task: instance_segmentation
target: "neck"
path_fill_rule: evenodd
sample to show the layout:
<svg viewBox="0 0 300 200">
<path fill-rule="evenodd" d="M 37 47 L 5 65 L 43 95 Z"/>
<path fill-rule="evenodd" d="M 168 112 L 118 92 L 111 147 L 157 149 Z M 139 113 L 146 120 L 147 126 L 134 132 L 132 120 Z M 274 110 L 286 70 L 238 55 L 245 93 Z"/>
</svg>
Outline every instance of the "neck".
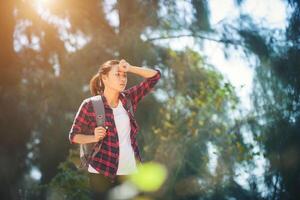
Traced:
<svg viewBox="0 0 300 200">
<path fill-rule="evenodd" d="M 108 104 L 112 107 L 116 107 L 118 105 L 119 99 L 119 92 L 113 91 L 105 88 L 104 91 L 103 95 L 104 95 L 106 99 Z"/>
</svg>

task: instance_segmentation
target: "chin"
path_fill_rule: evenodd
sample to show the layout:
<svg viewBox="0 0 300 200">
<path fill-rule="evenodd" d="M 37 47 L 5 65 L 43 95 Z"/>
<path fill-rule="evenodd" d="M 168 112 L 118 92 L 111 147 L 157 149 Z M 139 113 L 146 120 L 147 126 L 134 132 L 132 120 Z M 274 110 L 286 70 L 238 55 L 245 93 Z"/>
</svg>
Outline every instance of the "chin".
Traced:
<svg viewBox="0 0 300 200">
<path fill-rule="evenodd" d="M 122 86 L 121 89 L 121 91 L 125 90 L 126 86 Z"/>
</svg>

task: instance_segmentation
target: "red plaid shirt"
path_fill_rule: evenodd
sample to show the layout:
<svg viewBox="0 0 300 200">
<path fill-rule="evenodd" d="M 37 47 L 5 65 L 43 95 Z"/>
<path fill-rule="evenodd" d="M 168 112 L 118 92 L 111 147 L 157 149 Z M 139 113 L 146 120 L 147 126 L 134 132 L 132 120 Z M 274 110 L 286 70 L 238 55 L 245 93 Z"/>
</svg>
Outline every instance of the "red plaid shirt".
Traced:
<svg viewBox="0 0 300 200">
<path fill-rule="evenodd" d="M 106 137 L 104 137 L 100 151 L 98 152 L 90 163 L 90 165 L 94 168 L 100 173 L 114 181 L 118 167 L 119 155 L 119 144 L 117 131 L 112 110 L 108 104 L 106 99 L 104 95 L 102 95 L 104 105 L 105 113 L 105 124 L 108 128 Z M 71 144 L 75 144 L 73 140 L 75 135 L 79 133 L 81 134 L 94 135 L 94 130 L 97 126 L 96 121 L 96 115 L 90 98 L 86 98 L 82 103 L 76 115 L 73 123 L 69 133 L 69 139 Z M 155 69 L 159 73 L 156 73 L 153 77 L 147 78 L 139 84 L 132 87 L 128 89 L 123 91 L 122 93 L 130 98 L 132 103 L 134 114 L 136 111 L 137 105 L 140 100 L 151 91 L 160 78 L 161 74 L 159 70 Z M 130 131 L 131 144 L 133 148 L 136 160 L 142 162 L 136 138 L 139 128 L 139 127 L 135 119 L 131 114 L 127 105 L 127 100 L 124 96 L 120 94 L 119 97 L 124 107 L 127 112 L 130 119 L 131 133 Z"/>
</svg>

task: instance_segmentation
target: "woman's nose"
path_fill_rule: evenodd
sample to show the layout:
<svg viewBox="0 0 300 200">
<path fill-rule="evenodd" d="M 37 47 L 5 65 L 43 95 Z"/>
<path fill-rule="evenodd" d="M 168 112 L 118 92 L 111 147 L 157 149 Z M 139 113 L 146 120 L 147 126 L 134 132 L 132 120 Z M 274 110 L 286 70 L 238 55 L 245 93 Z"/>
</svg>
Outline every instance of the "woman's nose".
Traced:
<svg viewBox="0 0 300 200">
<path fill-rule="evenodd" d="M 128 77 L 121 76 L 120 79 L 122 82 L 126 82 L 127 78 Z"/>
</svg>

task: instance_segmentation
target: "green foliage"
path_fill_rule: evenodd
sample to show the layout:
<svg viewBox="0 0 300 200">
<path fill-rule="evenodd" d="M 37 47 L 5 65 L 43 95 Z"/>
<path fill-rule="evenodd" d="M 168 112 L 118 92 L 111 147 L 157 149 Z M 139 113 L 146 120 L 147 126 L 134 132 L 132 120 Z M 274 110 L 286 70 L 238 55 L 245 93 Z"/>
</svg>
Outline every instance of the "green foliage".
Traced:
<svg viewBox="0 0 300 200">
<path fill-rule="evenodd" d="M 74 163 L 68 160 L 59 164 L 59 170 L 60 170 L 48 185 L 47 194 L 48 198 L 51 199 L 60 199 L 71 200 L 73 199 L 88 200 L 90 199 L 89 192 L 89 180 L 87 175 L 86 172 L 84 172 L 78 171 L 74 165 Z"/>
<path fill-rule="evenodd" d="M 54 23 L 47 17 L 42 17 L 35 9 L 34 1 L 12 0 L 0 5 L 1 17 L 1 31 L 0 36 L 1 50 L 0 69 L 1 145 L 0 161 L 3 165 L 1 171 L 1 199 L 17 199 L 21 186 L 25 192 L 30 180 L 25 178 L 33 165 L 38 167 L 42 175 L 40 186 L 34 187 L 31 194 L 24 194 L 23 198 L 42 199 L 44 189 L 50 199 L 88 199 L 87 176 L 74 169 L 75 154 L 67 150 L 76 146 L 69 146 L 68 132 L 75 114 L 82 99 L 89 96 L 88 83 L 100 64 L 106 60 L 124 58 L 136 66 L 157 66 L 161 68 L 163 76 L 157 87 L 157 91 L 163 93 L 164 98 L 151 94 L 140 103 L 136 116 L 141 128 L 138 138 L 144 157 L 148 160 L 155 160 L 166 165 L 169 175 L 161 191 L 157 192 L 157 199 L 222 199 L 226 198 L 247 199 L 262 199 L 256 188 L 257 180 L 248 180 L 251 186 L 249 190 L 243 188 L 234 181 L 236 165 L 253 164 L 255 156 L 263 154 L 270 164 L 265 173 L 265 181 L 271 194 L 266 198 L 279 199 L 299 199 L 298 189 L 299 181 L 299 133 L 299 53 L 299 0 L 286 0 L 293 8 L 285 32 L 286 38 L 276 38 L 276 34 L 281 32 L 256 25 L 250 15 L 241 15 L 239 21 L 229 24 L 220 21 L 221 30 L 210 26 L 208 1 L 116 1 L 109 12 L 105 12 L 104 1 L 62 1 L 55 3 L 47 3 L 47 13 L 71 24 L 64 27 Z M 178 51 L 170 49 L 167 43 L 159 43 L 164 39 L 180 37 L 180 34 L 194 38 L 199 47 L 209 34 L 221 37 L 210 39 L 224 44 L 224 54 L 230 56 L 232 46 L 245 52 L 246 56 L 255 53 L 261 64 L 255 68 L 255 88 L 252 98 L 256 110 L 244 119 L 234 119 L 233 114 L 240 103 L 235 93 L 235 88 L 212 67 L 205 63 L 206 59 L 200 53 L 188 48 Z M 254 140 L 262 151 L 252 151 L 258 147 L 244 143 L 242 126 L 250 127 Z M 217 160 L 214 173 L 210 167 L 209 144 L 215 148 L 214 154 Z M 78 33 L 87 40 L 86 45 L 80 47 L 71 35 Z M 118 15 L 119 25 L 112 25 L 106 15 L 115 11 Z M 15 43 L 21 31 L 23 38 L 27 38 L 30 44 L 19 47 Z M 191 6 L 189 18 L 181 13 L 184 2 Z M 141 81 L 135 76 L 129 76 L 129 87 Z M 244 0 L 234 0 L 239 7 L 243 4 Z M 39 49 L 33 48 L 37 36 Z M 71 47 L 72 51 L 68 51 L 67 47 Z"/>
<path fill-rule="evenodd" d="M 264 51 L 256 50 L 253 51 L 260 60 L 260 64 L 256 68 L 253 94 L 254 110 L 254 114 L 255 120 L 248 121 L 254 135 L 254 139 L 263 150 L 263 155 L 270 163 L 265 170 L 264 179 L 265 177 L 265 183 L 269 189 L 268 198 L 277 199 L 300 199 L 297 184 L 299 184 L 300 170 L 300 156 L 295 152 L 299 152 L 299 145 L 300 141 L 299 132 L 299 110 L 300 106 L 299 91 L 299 77 L 300 71 L 298 65 L 300 56 L 299 45 L 299 40 L 295 39 L 295 35 L 299 35 L 299 30 L 297 26 L 299 22 L 299 5 L 298 1 L 288 1 L 294 8 L 287 28 L 284 42 L 277 38 L 267 35 L 275 31 L 270 30 L 262 32 L 253 32 L 254 36 L 252 41 L 247 41 L 247 45 L 252 46 L 257 45 L 263 47 Z M 265 53 L 267 48 L 268 54 Z"/>
<path fill-rule="evenodd" d="M 153 128 L 154 137 L 151 139 L 158 142 L 154 146 L 146 143 L 147 152 L 153 153 L 153 159 L 166 165 L 168 170 L 171 175 L 164 186 L 165 197 L 176 198 L 174 188 L 181 188 L 181 184 L 185 183 L 185 188 L 192 187 L 194 179 L 201 179 L 205 180 L 206 184 L 198 184 L 198 189 L 191 191 L 187 191 L 175 192 L 180 196 L 184 194 L 188 196 L 200 194 L 204 196 L 206 195 L 201 193 L 209 189 L 213 191 L 220 187 L 227 187 L 231 182 L 225 181 L 227 177 L 234 177 L 234 164 L 236 163 L 249 160 L 249 147 L 245 145 L 238 132 L 238 128 L 231 130 L 234 123 L 230 117 L 230 112 L 233 112 L 238 103 L 238 99 L 235 95 L 233 86 L 226 82 L 221 75 L 216 72 L 213 68 L 205 65 L 200 55 L 190 49 L 187 49 L 183 52 L 177 52 L 170 49 L 167 58 L 167 65 L 170 67 L 167 80 L 163 80 L 163 86 L 169 90 L 168 97 L 159 111 L 160 120 Z M 214 175 L 210 173 L 207 165 L 209 161 L 207 145 L 210 142 L 216 146 L 218 159 L 217 169 L 218 173 Z M 190 180 L 189 177 L 195 177 Z"/>
</svg>

